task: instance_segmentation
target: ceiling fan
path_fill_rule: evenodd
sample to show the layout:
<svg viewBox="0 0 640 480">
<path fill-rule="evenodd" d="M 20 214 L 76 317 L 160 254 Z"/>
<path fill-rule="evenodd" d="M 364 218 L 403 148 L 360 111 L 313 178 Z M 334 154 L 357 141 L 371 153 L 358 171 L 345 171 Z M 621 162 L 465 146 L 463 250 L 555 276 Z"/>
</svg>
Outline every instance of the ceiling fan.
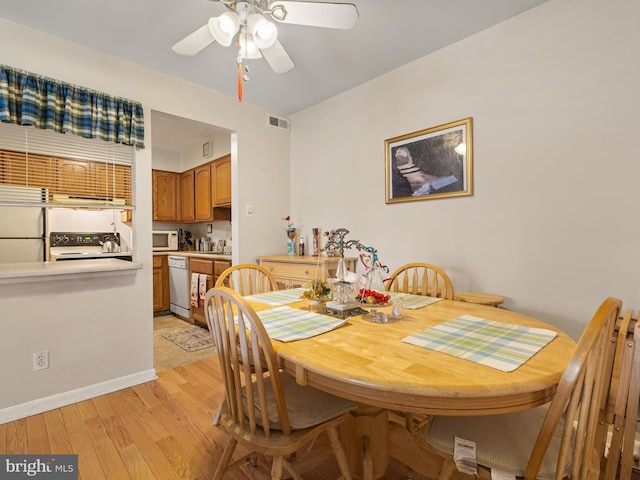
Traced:
<svg viewBox="0 0 640 480">
<path fill-rule="evenodd" d="M 294 63 L 278 39 L 278 28 L 272 19 L 280 23 L 339 29 L 351 29 L 358 18 L 358 10 L 354 4 L 307 1 L 235 0 L 210 0 L 220 2 L 229 10 L 216 17 L 211 17 L 206 24 L 185 37 L 171 47 L 174 52 L 181 55 L 193 56 L 215 41 L 224 46 L 231 46 L 234 37 L 238 34 L 236 45 L 238 49 L 237 61 L 238 65 L 239 98 L 241 101 L 241 79 L 248 80 L 246 74 L 242 74 L 244 60 L 263 57 L 275 73 L 286 73 L 294 67 Z"/>
</svg>

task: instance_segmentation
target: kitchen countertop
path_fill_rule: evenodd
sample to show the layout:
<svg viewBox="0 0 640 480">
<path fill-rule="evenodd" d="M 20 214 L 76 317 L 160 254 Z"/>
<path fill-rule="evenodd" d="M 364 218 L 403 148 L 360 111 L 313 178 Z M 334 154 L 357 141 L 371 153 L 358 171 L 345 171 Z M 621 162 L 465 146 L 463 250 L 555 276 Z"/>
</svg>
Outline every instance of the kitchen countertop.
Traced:
<svg viewBox="0 0 640 480">
<path fill-rule="evenodd" d="M 110 258 L 106 259 L 102 259 L 74 261 L 58 261 L 25 263 L 5 264 L 0 264 L 0 284 L 29 282 L 36 281 L 44 281 L 54 277 L 59 278 L 62 276 L 74 276 L 83 275 L 94 276 L 117 275 L 135 273 L 135 271 L 142 268 L 142 264 L 135 262 L 117 259 Z"/>
<path fill-rule="evenodd" d="M 225 260 L 232 261 L 232 254 L 224 254 L 213 252 L 189 251 L 159 251 L 157 252 L 153 252 L 154 256 L 162 255 L 167 256 L 200 257 L 217 260 Z"/>
</svg>

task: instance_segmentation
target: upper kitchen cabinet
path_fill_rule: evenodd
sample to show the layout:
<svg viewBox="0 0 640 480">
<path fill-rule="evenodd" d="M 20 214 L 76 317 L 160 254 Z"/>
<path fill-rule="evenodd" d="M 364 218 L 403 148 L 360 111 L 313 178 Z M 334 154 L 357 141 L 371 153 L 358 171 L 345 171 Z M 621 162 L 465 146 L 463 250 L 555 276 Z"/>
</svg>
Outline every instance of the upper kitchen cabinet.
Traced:
<svg viewBox="0 0 640 480">
<path fill-rule="evenodd" d="M 132 195 L 131 184 L 131 167 L 127 165 L 113 164 L 102 162 L 76 160 L 45 155 L 4 150 L 0 152 L 0 182 L 5 184 L 47 188 L 50 195 L 71 196 L 103 200 L 108 199 L 118 199 L 127 204 L 131 204 Z"/>
<path fill-rule="evenodd" d="M 96 182 L 95 189 L 95 195 L 99 198 L 112 198 L 118 200 L 124 200 L 126 204 L 131 204 L 132 197 L 131 186 L 131 167 L 117 164 L 96 163 L 92 166 L 95 170 L 95 178 Z"/>
<path fill-rule="evenodd" d="M 27 156 L 24 152 L 0 151 L 0 183 L 14 185 L 18 185 L 49 188 L 51 194 L 54 190 L 55 176 L 57 161 L 55 158 L 43 155 L 31 154 Z"/>
<path fill-rule="evenodd" d="M 152 170 L 152 177 L 153 205 L 153 221 L 170 222 L 175 222 L 179 220 L 178 215 L 178 178 L 180 174 L 173 172 L 158 170 Z"/>
<path fill-rule="evenodd" d="M 82 161 L 58 158 L 56 172 L 55 192 L 62 195 L 77 196 L 100 200 L 108 199 L 123 204 L 131 204 L 132 197 L 131 166 L 102 162 Z"/>
<path fill-rule="evenodd" d="M 227 221 L 231 220 L 231 201 L 230 154 L 216 160 L 191 169 L 177 175 L 179 182 L 178 208 L 179 214 L 178 221 L 187 223 L 196 222 Z M 154 221 L 161 220 L 154 216 Z"/>
<path fill-rule="evenodd" d="M 195 219 L 195 181 L 194 168 L 180 174 L 180 189 L 181 193 L 180 198 L 180 216 L 179 220 L 183 222 L 193 222 Z"/>
<path fill-rule="evenodd" d="M 65 159 L 58 159 L 57 167 L 56 190 L 64 194 L 84 197 L 91 196 L 95 194 L 96 185 L 94 165 L 90 162 L 80 161 Z"/>
<path fill-rule="evenodd" d="M 229 154 L 211 162 L 211 175 L 212 179 L 211 184 L 211 191 L 212 205 L 215 207 L 231 207 L 231 155 Z"/>
<path fill-rule="evenodd" d="M 212 181 L 210 164 L 204 164 L 194 169 L 195 196 L 194 199 L 194 219 L 196 222 L 209 221 L 213 220 L 212 212 L 211 189 Z"/>
</svg>

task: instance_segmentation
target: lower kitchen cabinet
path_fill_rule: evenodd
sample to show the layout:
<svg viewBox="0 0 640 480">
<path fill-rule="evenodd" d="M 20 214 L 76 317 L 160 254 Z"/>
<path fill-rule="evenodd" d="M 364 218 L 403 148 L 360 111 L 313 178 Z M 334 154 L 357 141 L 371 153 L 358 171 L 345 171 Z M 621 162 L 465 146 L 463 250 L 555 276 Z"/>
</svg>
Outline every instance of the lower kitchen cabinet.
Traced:
<svg viewBox="0 0 640 480">
<path fill-rule="evenodd" d="M 169 277 L 167 255 L 155 255 L 153 258 L 153 308 L 154 314 L 169 310 L 170 308 L 170 296 Z"/>
<path fill-rule="evenodd" d="M 193 273 L 204 274 L 207 276 L 207 290 L 213 287 L 217 279 L 223 271 L 231 266 L 231 261 L 195 257 L 190 258 L 190 273 L 189 278 L 191 278 Z M 198 300 L 198 307 L 191 305 L 191 316 L 194 321 L 199 324 L 206 325 L 206 320 L 204 312 L 204 305 L 202 300 Z"/>
<path fill-rule="evenodd" d="M 299 256 L 277 255 L 275 256 L 262 256 L 257 258 L 258 264 L 264 267 L 275 277 L 279 288 L 284 289 L 310 286 L 312 281 L 317 278 L 321 281 L 325 281 L 329 278 L 335 278 L 339 257 L 333 257 L 321 256 L 317 257 L 309 256 Z M 344 258 L 346 269 L 352 272 L 356 272 L 356 258 Z"/>
</svg>

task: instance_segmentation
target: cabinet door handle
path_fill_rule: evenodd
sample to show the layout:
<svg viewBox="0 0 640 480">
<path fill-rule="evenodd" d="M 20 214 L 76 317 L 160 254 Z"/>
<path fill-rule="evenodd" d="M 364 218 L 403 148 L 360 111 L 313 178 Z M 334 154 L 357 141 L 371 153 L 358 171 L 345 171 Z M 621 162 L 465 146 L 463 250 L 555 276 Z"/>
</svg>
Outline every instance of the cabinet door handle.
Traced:
<svg viewBox="0 0 640 480">
<path fill-rule="evenodd" d="M 305 269 L 305 275 L 308 275 L 309 274 L 309 270 L 307 269 Z"/>
</svg>

